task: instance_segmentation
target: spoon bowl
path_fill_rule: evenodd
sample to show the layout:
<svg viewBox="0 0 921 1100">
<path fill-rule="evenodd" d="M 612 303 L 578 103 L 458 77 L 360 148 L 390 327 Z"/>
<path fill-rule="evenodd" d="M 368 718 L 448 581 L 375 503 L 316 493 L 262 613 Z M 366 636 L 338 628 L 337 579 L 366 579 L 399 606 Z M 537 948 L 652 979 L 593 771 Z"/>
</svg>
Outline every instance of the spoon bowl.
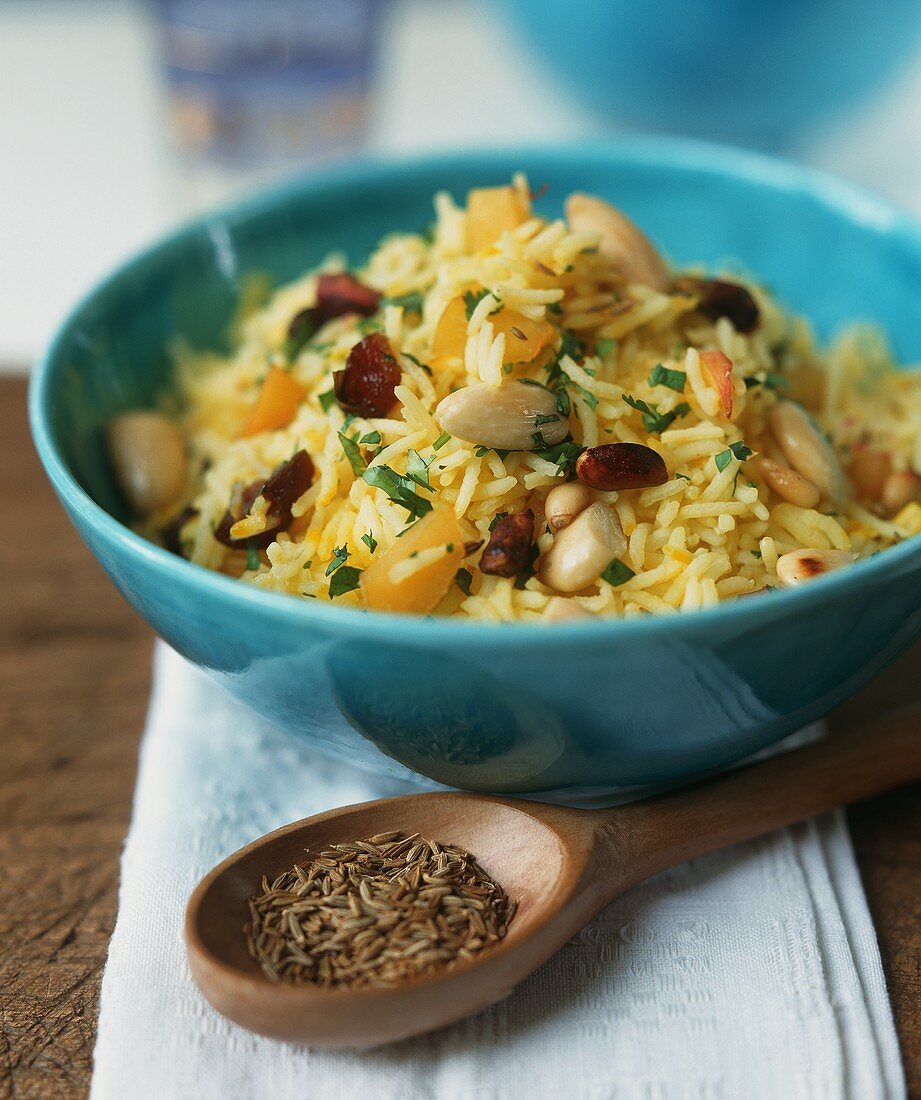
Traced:
<svg viewBox="0 0 921 1100">
<path fill-rule="evenodd" d="M 212 1006 L 235 1022 L 264 1035 L 329 1047 L 371 1047 L 440 1028 L 501 999 L 585 925 L 597 911 L 635 883 L 671 865 L 921 777 L 921 707 L 889 714 L 864 727 L 839 730 L 822 742 L 655 799 L 612 809 L 590 811 L 463 793 L 427 793 L 345 807 L 290 824 L 259 839 L 227 858 L 203 879 L 189 901 L 186 918 L 186 942 L 193 976 Z M 248 918 L 247 900 L 260 892 L 263 874 L 270 880 L 319 848 L 397 829 L 468 850 L 519 906 L 504 939 L 465 961 L 389 987 L 351 991 L 268 981 L 247 952 L 243 928 Z"/>
</svg>

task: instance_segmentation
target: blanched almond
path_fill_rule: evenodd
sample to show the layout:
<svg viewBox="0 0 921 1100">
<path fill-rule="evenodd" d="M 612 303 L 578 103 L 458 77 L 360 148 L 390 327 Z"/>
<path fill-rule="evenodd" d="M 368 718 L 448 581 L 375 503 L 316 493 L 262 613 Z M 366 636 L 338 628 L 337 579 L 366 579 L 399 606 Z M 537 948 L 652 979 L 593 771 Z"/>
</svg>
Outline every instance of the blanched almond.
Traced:
<svg viewBox="0 0 921 1100">
<path fill-rule="evenodd" d="M 576 233 L 600 233 L 599 252 L 609 258 L 627 282 L 646 285 L 663 292 L 669 289 L 669 275 L 664 261 L 651 242 L 635 223 L 614 207 L 598 197 L 582 193 L 572 193 L 565 202 L 565 213 L 570 229 Z"/>
<path fill-rule="evenodd" d="M 532 450 L 562 442 L 569 433 L 569 421 L 558 412 L 555 395 L 541 386 L 518 381 L 507 381 L 495 387 L 485 384 L 469 386 L 446 396 L 435 409 L 435 418 L 441 428 L 453 436 L 471 443 L 501 450 Z"/>
<path fill-rule="evenodd" d="M 843 498 L 844 484 L 837 458 L 830 445 L 809 416 L 799 405 L 787 400 L 781 400 L 769 412 L 769 426 L 790 466 L 815 485 L 823 495 L 833 502 L 838 502 Z"/>
<path fill-rule="evenodd" d="M 668 472 L 664 460 L 656 451 L 642 444 L 628 443 L 601 444 L 586 450 L 579 457 L 576 463 L 576 473 L 582 483 L 594 489 L 607 491 L 637 489 L 663 484 L 668 480 Z"/>
<path fill-rule="evenodd" d="M 778 578 L 785 587 L 794 587 L 820 576 L 851 564 L 856 558 L 855 554 L 840 550 L 804 548 L 783 555 L 777 560 L 776 570 Z"/>
<path fill-rule="evenodd" d="M 184 485 L 186 450 L 185 438 L 175 424 L 160 413 L 150 410 L 138 410 L 120 414 L 109 423 L 107 431 L 108 446 L 116 479 L 133 511 L 139 515 L 147 515 L 173 502 L 179 495 Z"/>
<path fill-rule="evenodd" d="M 597 581 L 607 566 L 626 551 L 627 543 L 617 514 L 604 503 L 594 503 L 555 535 L 553 545 L 540 559 L 539 572 L 543 583 L 559 592 L 570 593 L 578 591 Z"/>
<path fill-rule="evenodd" d="M 781 498 L 799 507 L 810 509 L 815 508 L 821 498 L 821 493 L 817 487 L 794 470 L 783 464 L 762 456 L 757 460 L 757 469 L 768 486 Z"/>
</svg>

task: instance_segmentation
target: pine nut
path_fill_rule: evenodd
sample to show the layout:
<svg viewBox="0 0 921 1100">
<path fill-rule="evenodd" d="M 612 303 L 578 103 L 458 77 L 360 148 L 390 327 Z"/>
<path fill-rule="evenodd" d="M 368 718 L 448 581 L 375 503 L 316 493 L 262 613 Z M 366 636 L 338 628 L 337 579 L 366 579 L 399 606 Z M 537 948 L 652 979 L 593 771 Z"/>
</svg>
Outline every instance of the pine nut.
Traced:
<svg viewBox="0 0 921 1100">
<path fill-rule="evenodd" d="M 669 287 L 669 277 L 666 264 L 651 242 L 635 223 L 614 207 L 598 197 L 581 193 L 572 193 L 565 202 L 565 212 L 569 227 L 575 233 L 600 233 L 599 252 L 610 259 L 627 282 L 646 285 L 665 293 Z"/>
<path fill-rule="evenodd" d="M 543 613 L 543 619 L 548 622 L 558 622 L 584 620 L 595 617 L 592 613 L 583 608 L 575 599 L 557 596 L 553 596 L 549 601 Z"/>
<path fill-rule="evenodd" d="M 496 386 L 481 384 L 466 387 L 446 396 L 435 409 L 435 417 L 440 427 L 454 437 L 479 445 L 502 450 L 532 450 L 562 442 L 569 433 L 569 420 L 558 412 L 555 395 L 543 387 L 518 381 L 508 381 Z"/>
<path fill-rule="evenodd" d="M 133 511 L 139 515 L 147 515 L 175 501 L 183 489 L 185 477 L 186 445 L 184 437 L 174 423 L 160 413 L 148 410 L 138 410 L 120 414 L 109 423 L 107 431 L 108 446 L 116 479 Z"/>
<path fill-rule="evenodd" d="M 790 466 L 819 489 L 823 496 L 834 502 L 842 500 L 844 487 L 843 479 L 836 457 L 830 445 L 804 410 L 798 404 L 784 400 L 777 403 L 771 410 L 769 417 L 770 428 Z"/>
<path fill-rule="evenodd" d="M 799 507 L 807 509 L 815 508 L 821 498 L 820 490 L 811 482 L 789 467 L 762 456 L 757 463 L 757 468 L 767 485 L 781 498 Z"/>
<path fill-rule="evenodd" d="M 612 560 L 625 554 L 627 543 L 617 514 L 605 504 L 595 502 L 577 516 L 570 524 L 558 532 L 551 547 L 540 559 L 540 578 L 547 586 L 559 592 L 570 593 L 578 591 L 597 581 Z"/>
<path fill-rule="evenodd" d="M 856 555 L 847 551 L 805 548 L 782 555 L 777 561 L 776 570 L 778 578 L 785 587 L 794 587 L 801 584 L 850 564 L 856 559 Z"/>
<path fill-rule="evenodd" d="M 551 489 L 546 498 L 544 505 L 545 517 L 552 531 L 557 531 L 565 527 L 592 503 L 593 494 L 587 486 L 577 481 L 562 484 Z"/>
</svg>

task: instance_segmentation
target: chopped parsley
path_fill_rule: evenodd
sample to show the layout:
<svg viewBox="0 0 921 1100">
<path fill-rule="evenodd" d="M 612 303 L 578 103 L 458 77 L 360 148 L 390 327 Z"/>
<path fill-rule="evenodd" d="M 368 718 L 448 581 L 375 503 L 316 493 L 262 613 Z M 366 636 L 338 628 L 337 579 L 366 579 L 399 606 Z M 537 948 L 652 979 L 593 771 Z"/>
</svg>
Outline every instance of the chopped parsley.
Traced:
<svg viewBox="0 0 921 1100">
<path fill-rule="evenodd" d="M 361 476 L 365 470 L 366 463 L 359 449 L 357 441 L 357 433 L 351 438 L 346 435 L 343 431 L 339 431 L 338 436 L 345 455 L 348 459 L 356 476 Z"/>
<path fill-rule="evenodd" d="M 411 518 L 416 519 L 420 518 L 432 509 L 432 503 L 418 494 L 413 487 L 414 483 L 410 477 L 397 474 L 394 470 L 385 465 L 378 465 L 363 470 L 362 477 L 368 484 L 381 489 L 392 501 L 406 510 Z"/>
<path fill-rule="evenodd" d="M 433 444 L 433 450 L 438 451 L 451 440 L 450 434 L 444 431 Z"/>
<path fill-rule="evenodd" d="M 455 572 L 454 582 L 467 597 L 471 595 L 472 574 L 470 570 L 466 568 L 460 568 Z"/>
<path fill-rule="evenodd" d="M 378 545 L 378 542 L 370 531 L 361 536 L 361 540 L 368 548 L 370 553 L 374 553 Z"/>
<path fill-rule="evenodd" d="M 428 468 L 433 460 L 434 455 L 425 460 L 416 450 L 410 449 L 408 453 L 407 470 L 407 477 L 422 487 L 432 491 L 432 487 L 429 478 Z"/>
<path fill-rule="evenodd" d="M 418 367 L 430 376 L 432 376 L 432 369 L 413 355 L 404 351 L 400 354 L 406 359 L 407 359 Z"/>
<path fill-rule="evenodd" d="M 414 291 L 401 296 L 391 297 L 385 297 L 382 301 L 381 305 L 391 305 L 401 307 L 407 312 L 421 314 L 425 295 L 420 291 Z"/>
<path fill-rule="evenodd" d="M 735 457 L 740 463 L 744 461 L 753 454 L 753 451 L 745 445 L 743 441 L 738 441 L 729 445 L 729 448 L 715 455 L 714 460 L 718 471 L 722 472 Z"/>
<path fill-rule="evenodd" d="M 643 425 L 648 433 L 660 433 L 667 429 L 673 421 L 688 414 L 691 407 L 685 402 L 679 403 L 671 412 L 660 412 L 655 404 L 650 405 L 645 401 L 624 393 L 622 398 L 625 403 L 643 414 Z"/>
<path fill-rule="evenodd" d="M 349 556 L 349 552 L 347 544 L 342 545 L 344 546 L 334 548 L 333 556 L 325 572 L 325 576 L 330 576 L 344 565 Z"/>
<path fill-rule="evenodd" d="M 332 600 L 359 587 L 362 570 L 352 566 L 343 566 L 334 573 L 329 583 L 329 595 Z"/>
<path fill-rule="evenodd" d="M 620 559 L 614 559 L 608 565 L 602 573 L 600 577 L 615 587 L 621 585 L 633 577 L 636 573 Z"/>
<path fill-rule="evenodd" d="M 617 346 L 617 339 L 601 338 L 596 341 L 595 347 L 596 353 L 599 357 L 604 358 L 613 352 Z"/>
<path fill-rule="evenodd" d="M 357 323 L 356 327 L 362 336 L 366 336 L 372 333 L 381 331 L 383 327 L 381 320 L 375 317 L 362 317 Z"/>
<path fill-rule="evenodd" d="M 488 526 L 488 530 L 491 534 L 500 521 L 508 516 L 509 512 L 499 512 L 492 518 Z"/>
<path fill-rule="evenodd" d="M 748 376 L 743 379 L 746 388 L 749 389 L 762 385 L 766 388 L 775 391 L 786 389 L 788 384 L 787 379 L 778 373 L 769 371 L 765 373 L 764 380 L 760 379 L 754 376 Z"/>
<path fill-rule="evenodd" d="M 683 393 L 686 381 L 686 372 L 667 368 L 659 362 L 653 369 L 648 378 L 649 386 L 663 385 L 679 393 Z"/>
<path fill-rule="evenodd" d="M 318 398 L 320 406 L 324 412 L 328 412 L 331 407 L 335 404 L 336 398 L 335 389 L 333 388 L 323 393 L 319 394 Z"/>
<path fill-rule="evenodd" d="M 285 357 L 290 361 L 295 360 L 301 351 L 316 333 L 318 328 L 316 311 L 311 308 L 307 308 L 295 315 L 290 324 L 283 349 Z"/>
<path fill-rule="evenodd" d="M 537 451 L 538 456 L 546 461 L 556 465 L 558 475 L 568 475 L 574 468 L 577 460 L 584 448 L 571 440 L 568 440 L 550 447 L 545 447 Z"/>
<path fill-rule="evenodd" d="M 490 448 L 483 446 L 478 446 L 474 452 L 475 457 L 481 458 L 488 454 Z"/>
<path fill-rule="evenodd" d="M 559 417 L 555 414 L 545 414 L 537 413 L 535 416 L 535 427 L 539 428 L 550 423 L 559 423 Z"/>
<path fill-rule="evenodd" d="M 761 550 L 750 550 L 751 555 L 757 559 L 762 559 L 763 555 Z"/>
<path fill-rule="evenodd" d="M 478 291 L 471 291 L 465 292 L 463 296 L 465 307 L 466 319 L 470 320 L 477 306 L 486 296 L 490 294 L 490 290 L 483 289 Z"/>
<path fill-rule="evenodd" d="M 252 571 L 257 570 L 260 565 L 260 560 L 258 550 L 252 539 L 247 542 L 247 553 L 246 566 L 247 570 Z"/>
<path fill-rule="evenodd" d="M 360 438 L 359 443 L 363 445 L 376 445 L 381 443 L 382 437 L 380 432 L 375 430 L 366 434 Z"/>
</svg>

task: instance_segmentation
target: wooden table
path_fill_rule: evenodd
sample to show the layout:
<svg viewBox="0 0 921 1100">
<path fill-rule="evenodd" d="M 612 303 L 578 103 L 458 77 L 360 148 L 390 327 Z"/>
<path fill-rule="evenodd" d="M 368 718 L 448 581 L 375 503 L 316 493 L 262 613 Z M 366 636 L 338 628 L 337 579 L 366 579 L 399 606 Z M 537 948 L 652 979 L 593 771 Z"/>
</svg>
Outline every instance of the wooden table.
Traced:
<svg viewBox="0 0 921 1100">
<path fill-rule="evenodd" d="M 85 1095 L 89 1083 L 100 977 L 116 912 L 117 862 L 129 819 L 138 743 L 148 695 L 152 638 L 150 630 L 125 604 L 73 532 L 45 480 L 27 434 L 24 380 L 0 377 L 0 498 L 5 504 L 0 632 L 0 925 L 4 944 L 0 959 L 0 1097 L 47 1099 Z M 921 1092 L 921 787 L 879 797 L 850 812 L 855 847 L 877 928 L 905 1063 L 915 1096 Z M 888 695 L 904 699 L 921 694 L 921 646 L 848 705 L 871 714 Z"/>
</svg>

